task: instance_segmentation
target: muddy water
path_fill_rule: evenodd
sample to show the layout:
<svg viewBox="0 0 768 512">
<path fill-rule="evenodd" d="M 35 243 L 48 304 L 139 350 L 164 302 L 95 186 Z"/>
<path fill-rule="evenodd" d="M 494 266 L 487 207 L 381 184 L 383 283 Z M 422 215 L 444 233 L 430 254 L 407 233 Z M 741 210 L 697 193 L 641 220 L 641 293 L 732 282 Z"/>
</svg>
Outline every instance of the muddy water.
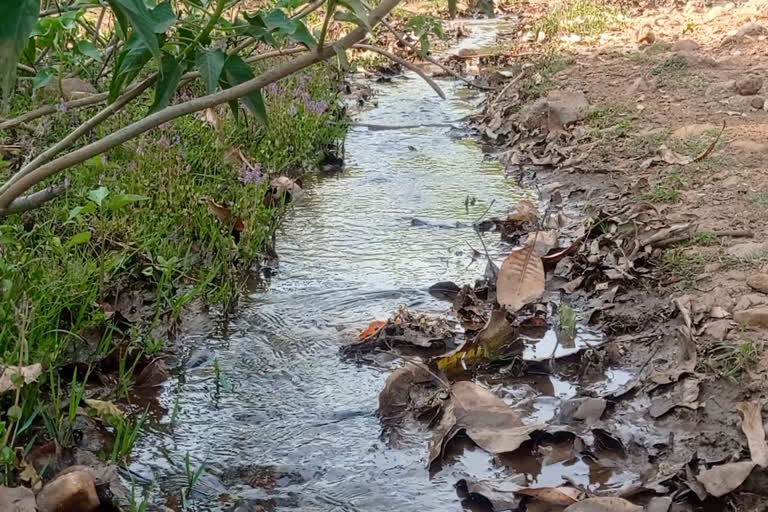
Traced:
<svg viewBox="0 0 768 512">
<path fill-rule="evenodd" d="M 281 510 L 462 510 L 453 486 L 463 474 L 485 476 L 502 471 L 485 452 L 470 448 L 451 455 L 444 468 L 431 475 L 425 467 L 427 432 L 408 432 L 401 447 L 389 448 L 380 438 L 380 424 L 376 414 L 378 395 L 391 368 L 359 365 L 341 361 L 338 352 L 345 331 L 389 316 L 400 304 L 423 311 L 446 309 L 426 292 L 437 281 L 471 282 L 482 274 L 486 262 L 472 259 L 473 248 L 482 249 L 476 234 L 466 226 L 485 214 L 500 215 L 528 193 L 506 178 L 498 164 L 484 160 L 482 152 L 455 121 L 472 112 L 479 98 L 456 82 L 440 81 L 449 99 L 443 101 L 415 75 L 407 74 L 388 83 L 374 84 L 378 106 L 360 113 L 358 122 L 379 125 L 447 124 L 451 125 L 378 131 L 361 127 L 350 130 L 346 144 L 346 170 L 337 176 L 317 178 L 307 189 L 307 196 L 292 209 L 278 238 L 279 268 L 268 289 L 252 292 L 233 320 L 204 339 L 186 340 L 193 354 L 183 373 L 159 399 L 168 412 L 155 419 L 137 448 L 130 470 L 156 484 L 156 500 L 169 490 L 186 484 L 183 461 L 188 453 L 193 470 L 205 461 L 206 470 L 197 485 L 196 510 L 252 510 L 246 507 L 261 504 Z M 552 396 L 538 397 L 534 407 L 543 421 L 552 416 L 557 400 L 574 396 L 573 385 L 551 378 Z M 494 26 L 481 24 L 461 47 L 480 47 L 494 40 Z M 498 235 L 487 235 L 488 249 L 497 260 L 507 248 L 497 245 Z"/>
</svg>

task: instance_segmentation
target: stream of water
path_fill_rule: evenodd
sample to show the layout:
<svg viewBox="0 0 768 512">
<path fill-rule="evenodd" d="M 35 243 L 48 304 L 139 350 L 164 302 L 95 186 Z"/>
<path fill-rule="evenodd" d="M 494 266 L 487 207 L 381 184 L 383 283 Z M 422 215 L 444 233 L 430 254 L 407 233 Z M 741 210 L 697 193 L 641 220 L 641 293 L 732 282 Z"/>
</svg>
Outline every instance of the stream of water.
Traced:
<svg viewBox="0 0 768 512">
<path fill-rule="evenodd" d="M 429 432 L 408 432 L 398 449 L 389 448 L 380 438 L 381 425 L 376 415 L 379 394 L 390 369 L 344 362 L 338 353 L 345 331 L 363 328 L 370 320 L 387 318 L 400 304 L 420 311 L 443 311 L 447 308 L 426 292 L 437 281 L 472 282 L 484 272 L 484 259 L 472 260 L 473 247 L 481 249 L 472 228 L 449 228 L 458 222 L 470 224 L 490 209 L 489 215 L 504 213 L 526 194 L 511 180 L 506 180 L 499 164 L 484 160 L 481 149 L 456 126 L 374 131 L 361 127 L 351 129 L 346 142 L 346 170 L 338 175 L 317 178 L 308 185 L 306 196 L 290 211 L 278 239 L 279 268 L 267 291 L 253 291 L 227 326 L 207 338 L 187 340 L 212 355 L 192 362 L 159 398 L 168 413 L 153 424 L 138 444 L 131 470 L 161 483 L 184 478 L 183 459 L 189 454 L 192 470 L 206 462 L 197 502 L 198 510 L 282 510 L 364 511 L 415 510 L 461 511 L 462 505 L 453 486 L 467 472 L 486 476 L 497 472 L 486 453 L 471 449 L 431 476 L 425 465 Z M 381 125 L 447 124 L 472 112 L 480 98 L 457 81 L 438 81 L 449 97 L 442 101 L 428 85 L 409 72 L 389 83 L 374 84 L 378 105 L 359 114 L 358 122 Z M 490 24 L 476 26 L 461 47 L 481 47 L 493 41 L 496 28 Z M 488 236 L 488 247 L 494 257 L 501 255 L 496 236 Z M 558 397 L 569 397 L 554 382 Z"/>
</svg>

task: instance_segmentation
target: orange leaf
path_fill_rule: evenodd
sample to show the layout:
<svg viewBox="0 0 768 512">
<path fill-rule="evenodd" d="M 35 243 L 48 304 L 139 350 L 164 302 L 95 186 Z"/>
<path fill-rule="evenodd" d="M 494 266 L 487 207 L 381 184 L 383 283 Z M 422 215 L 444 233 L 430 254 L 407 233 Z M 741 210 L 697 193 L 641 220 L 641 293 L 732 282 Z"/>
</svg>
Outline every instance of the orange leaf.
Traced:
<svg viewBox="0 0 768 512">
<path fill-rule="evenodd" d="M 361 340 L 365 339 L 377 333 L 387 322 L 385 321 L 374 320 L 376 321 L 372 321 L 366 329 L 360 333 L 359 338 Z"/>
<path fill-rule="evenodd" d="M 212 199 L 208 199 L 207 203 L 210 213 L 217 217 L 221 222 L 227 222 L 231 215 L 231 210 L 225 206 L 221 205 L 217 203 Z"/>
</svg>

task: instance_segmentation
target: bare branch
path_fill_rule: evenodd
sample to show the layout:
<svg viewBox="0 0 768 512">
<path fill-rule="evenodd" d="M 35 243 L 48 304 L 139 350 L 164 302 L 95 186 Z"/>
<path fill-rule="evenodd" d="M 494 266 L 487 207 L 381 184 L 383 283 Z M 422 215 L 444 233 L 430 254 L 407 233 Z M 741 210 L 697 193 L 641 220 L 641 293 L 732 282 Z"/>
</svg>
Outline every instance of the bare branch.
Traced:
<svg viewBox="0 0 768 512">
<path fill-rule="evenodd" d="M 375 46 L 363 44 L 356 44 L 352 48 L 366 50 L 378 53 L 409 69 L 418 75 L 427 82 L 430 86 L 443 100 L 447 97 L 437 83 L 422 70 L 413 64 L 381 48 Z"/>
<path fill-rule="evenodd" d="M 9 214 L 22 212 L 34 209 L 48 201 L 64 193 L 70 185 L 66 182 L 63 184 L 51 185 L 37 192 L 33 193 L 17 198 L 9 205 L 8 210 Z"/>
<path fill-rule="evenodd" d="M 220 104 L 238 99 L 271 83 L 284 78 L 298 71 L 336 55 L 332 44 L 298 57 L 270 70 L 255 78 L 224 90 L 171 106 L 128 125 L 117 131 L 101 139 L 60 157 L 21 177 L 0 195 L 0 214 L 7 213 L 9 205 L 28 190 L 45 179 L 55 174 L 111 149 L 141 134 L 176 118 Z M 377 25 L 387 13 L 398 4 L 400 0 L 384 0 L 369 14 L 369 26 Z M 346 50 L 360 41 L 368 34 L 366 28 L 358 27 L 334 44 Z"/>
<path fill-rule="evenodd" d="M 413 44 L 408 41 L 389 23 L 385 20 L 382 20 L 382 25 L 386 27 L 396 38 L 400 42 L 412 50 L 421 58 L 439 67 L 452 76 L 464 82 L 470 86 L 483 90 L 493 90 L 495 88 L 478 84 L 473 81 L 465 77 L 428 55 L 421 55 L 418 48 Z"/>
</svg>

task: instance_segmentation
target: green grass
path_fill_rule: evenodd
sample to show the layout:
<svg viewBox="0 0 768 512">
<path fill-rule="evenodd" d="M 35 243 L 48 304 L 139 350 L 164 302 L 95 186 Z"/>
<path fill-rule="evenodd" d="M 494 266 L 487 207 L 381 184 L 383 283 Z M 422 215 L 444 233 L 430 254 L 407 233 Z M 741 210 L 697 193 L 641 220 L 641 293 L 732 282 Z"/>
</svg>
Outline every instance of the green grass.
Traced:
<svg viewBox="0 0 768 512">
<path fill-rule="evenodd" d="M 564 59 L 557 56 L 546 56 L 536 61 L 535 66 L 538 76 L 536 79 L 531 78 L 524 81 L 520 88 L 521 103 L 527 102 L 545 95 L 551 90 L 556 88 L 558 85 L 555 75 L 567 67 L 569 63 Z"/>
<path fill-rule="evenodd" d="M 576 34 L 582 36 L 597 36 L 621 25 L 619 18 L 620 12 L 615 9 L 590 0 L 576 0 L 566 2 L 562 5 L 555 7 L 546 15 L 538 19 L 532 24 L 531 29 L 535 34 L 542 32 L 550 39 L 561 33 Z"/>
<path fill-rule="evenodd" d="M 704 359 L 700 365 L 701 369 L 715 374 L 720 377 L 735 380 L 755 361 L 761 349 L 756 343 L 751 340 L 743 337 L 738 343 L 718 343 L 713 345 L 706 350 Z"/>
<path fill-rule="evenodd" d="M 568 337 L 571 338 L 576 334 L 576 314 L 574 309 L 569 304 L 561 304 L 559 311 L 560 329 L 563 334 Z"/>
<path fill-rule="evenodd" d="M 663 178 L 652 185 L 641 197 L 645 200 L 654 203 L 675 203 L 680 201 L 681 195 L 681 190 L 688 184 L 680 167 L 671 167 Z"/>
<path fill-rule="evenodd" d="M 716 235 L 710 232 L 701 231 L 703 232 L 697 232 L 691 235 L 687 243 L 688 245 L 709 246 L 716 245 L 720 242 L 720 238 Z"/>
<path fill-rule="evenodd" d="M 633 151 L 640 155 L 646 155 L 653 152 L 669 138 L 671 131 L 667 129 L 663 129 L 643 135 L 633 135 L 630 141 Z"/>
<path fill-rule="evenodd" d="M 705 264 L 710 260 L 709 255 L 702 253 L 694 253 L 682 248 L 675 248 L 664 251 L 661 263 L 661 267 L 663 271 L 670 274 L 677 280 L 682 282 L 685 287 L 692 286 L 703 270 Z"/>
<path fill-rule="evenodd" d="M 653 77 L 659 87 L 671 89 L 685 89 L 703 91 L 711 83 L 711 79 L 705 76 L 694 74 L 689 71 L 687 58 L 683 55 L 675 54 L 652 66 L 649 72 L 649 76 Z"/>
<path fill-rule="evenodd" d="M 634 118 L 634 113 L 632 109 L 624 105 L 609 105 L 601 107 L 593 107 L 587 112 L 586 121 L 594 137 L 612 140 L 612 139 L 628 137 L 635 131 Z"/>
<path fill-rule="evenodd" d="M 768 191 L 760 191 L 750 195 L 749 200 L 754 204 L 763 208 L 768 208 Z"/>
<path fill-rule="evenodd" d="M 112 396 L 127 394 L 138 359 L 162 349 L 162 340 L 174 326 L 186 304 L 197 301 L 226 309 L 243 288 L 252 264 L 263 259 L 283 206 L 264 201 L 269 182 L 243 182 L 242 164 L 227 158 L 230 145 L 240 149 L 249 161 L 267 173 L 297 173 L 314 168 L 328 145 L 343 136 L 344 126 L 335 119 L 335 74 L 331 67 L 315 66 L 299 77 L 287 78 L 265 95 L 269 119 L 267 127 L 241 114 L 239 123 L 222 111 L 225 144 L 202 116 L 188 116 L 169 123 L 66 172 L 72 184 L 68 192 L 40 209 L 0 220 L 0 365 L 18 365 L 21 345 L 25 347 L 22 364 L 40 362 L 51 378 L 26 386 L 20 398 L 25 414 L 16 425 L 43 407 L 50 436 L 70 445 L 72 418 L 42 404 L 56 402 L 83 386 L 69 375 L 56 375 L 57 368 L 75 364 L 98 368 L 99 362 L 115 350 L 120 350 L 118 384 Z M 37 152 L 57 141 L 97 110 L 89 109 L 50 115 L 40 136 L 32 141 Z M 130 108 L 120 112 L 94 132 L 93 138 L 104 137 L 110 130 L 144 116 L 152 100 L 148 95 Z M 137 422 L 127 422 L 119 427 L 123 433 L 116 457 L 123 457 L 135 440 Z M 22 94 L 15 96 L 11 116 L 35 107 L 37 102 Z M 210 201 L 230 208 L 231 215 L 223 221 L 213 213 Z M 237 244 L 232 233 L 238 217 L 244 225 Z M 12 423 L 5 413 L 0 413 L 0 432 Z M 1 398 L 0 411 L 8 411 L 11 392 Z M 10 133 L 0 135 L 0 144 L 15 141 Z M 16 168 L 20 162 L 8 158 L 7 167 Z M 6 176 L 0 161 L 0 181 Z M 321 112 L 320 102 L 327 102 L 328 108 Z M 27 321 L 18 320 L 23 308 Z"/>
<path fill-rule="evenodd" d="M 723 264 L 733 267 L 740 267 L 749 268 L 758 266 L 768 261 L 768 251 L 764 250 L 756 250 L 744 257 L 735 257 L 729 256 L 724 259 Z"/>
</svg>

